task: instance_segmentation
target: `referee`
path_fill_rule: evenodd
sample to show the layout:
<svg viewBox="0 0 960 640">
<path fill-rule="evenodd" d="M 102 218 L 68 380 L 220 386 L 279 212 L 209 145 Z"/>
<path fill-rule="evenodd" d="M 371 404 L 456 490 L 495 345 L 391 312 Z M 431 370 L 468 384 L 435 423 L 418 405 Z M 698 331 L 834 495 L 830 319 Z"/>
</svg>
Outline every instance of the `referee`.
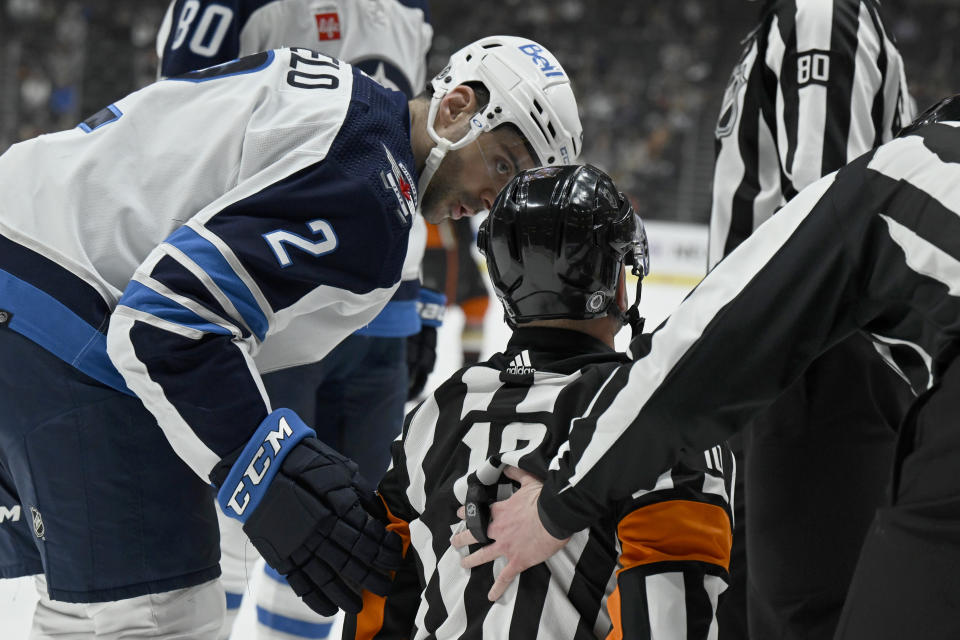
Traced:
<svg viewBox="0 0 960 640">
<path fill-rule="evenodd" d="M 732 583 L 721 604 L 720 640 L 769 639 L 828 640 L 832 638 L 865 533 L 889 483 L 888 471 L 894 451 L 895 429 L 912 395 L 864 337 L 854 336 L 823 354 L 765 410 L 752 419 L 755 426 L 730 440 L 738 462 Z M 727 86 L 715 132 L 717 151 L 710 230 L 709 267 L 714 267 L 801 189 L 879 144 L 888 141 L 912 117 L 902 61 L 883 24 L 875 0 L 770 0 L 763 4 L 759 25 L 750 33 Z M 810 525 L 795 522 L 799 513 L 810 514 Z M 782 313 L 795 313 L 795 306 L 786 300 Z"/>
<path fill-rule="evenodd" d="M 386 599 L 365 595 L 363 611 L 355 619 L 348 615 L 343 638 L 434 638 L 438 640 L 494 638 L 705 640 L 716 637 L 716 600 L 725 587 L 731 539 L 730 495 L 733 458 L 726 446 L 714 446 L 684 456 L 649 489 L 628 493 L 583 531 L 574 533 L 564 551 L 524 576 L 500 604 L 486 599 L 495 579 L 488 566 L 466 572 L 451 541 L 461 504 L 479 518 L 476 506 L 514 492 L 510 478 L 521 481 L 516 496 L 528 494 L 562 453 L 571 420 L 585 413 L 593 397 L 629 358 L 613 350 L 613 339 L 628 314 L 624 264 L 631 264 L 641 277 L 645 270 L 646 240 L 640 219 L 606 175 L 590 166 L 534 169 L 517 176 L 498 197 L 478 241 L 514 332 L 505 352 L 456 372 L 407 417 L 402 436 L 393 446 L 393 465 L 379 486 L 396 531 L 405 539 L 405 563 Z M 454 536 L 454 544 L 474 543 L 473 530 L 482 538 L 480 523 Z M 502 474 L 506 464 L 523 470 Z"/>
<path fill-rule="evenodd" d="M 470 565 L 504 556 L 509 560 L 499 574 L 496 598 L 520 571 L 543 560 L 563 544 L 563 538 L 595 521 L 612 501 L 656 484 L 658 475 L 684 453 L 702 449 L 735 433 L 776 397 L 822 353 L 856 332 L 869 336 L 918 394 L 901 425 L 893 466 L 891 496 L 875 514 L 862 549 L 835 636 L 838 640 L 948 640 L 960 637 L 960 433 L 960 181 L 960 95 L 940 103 L 894 139 L 806 188 L 711 272 L 653 335 L 649 355 L 615 372 L 585 418 L 572 423 L 569 452 L 547 478 L 541 494 L 502 502 L 487 534 L 497 541 L 472 554 Z M 831 528 L 837 523 L 820 521 L 816 512 L 793 512 L 790 526 Z M 813 468 L 791 480 L 798 492 L 818 470 Z M 859 483 L 859 477 L 849 474 L 843 483 Z"/>
</svg>

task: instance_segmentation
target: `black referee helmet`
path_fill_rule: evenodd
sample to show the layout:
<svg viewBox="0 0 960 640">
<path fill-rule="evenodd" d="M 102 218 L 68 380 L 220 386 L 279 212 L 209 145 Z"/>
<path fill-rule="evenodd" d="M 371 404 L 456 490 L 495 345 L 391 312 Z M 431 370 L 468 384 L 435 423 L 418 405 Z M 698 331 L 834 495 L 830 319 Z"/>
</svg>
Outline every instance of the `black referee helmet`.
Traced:
<svg viewBox="0 0 960 640">
<path fill-rule="evenodd" d="M 507 322 L 513 328 L 520 323 L 545 319 L 588 319 L 612 315 L 620 316 L 625 323 L 633 316 L 638 320 L 639 282 L 635 304 L 625 315 L 616 305 L 616 295 L 622 264 L 631 265 L 634 274 L 641 279 L 649 270 L 648 245 L 643 223 L 628 201 L 606 173 L 590 165 L 569 165 L 528 170 L 519 174 L 500 192 L 486 220 L 480 225 L 478 247 L 485 257 L 494 288 L 505 309 Z"/>
</svg>

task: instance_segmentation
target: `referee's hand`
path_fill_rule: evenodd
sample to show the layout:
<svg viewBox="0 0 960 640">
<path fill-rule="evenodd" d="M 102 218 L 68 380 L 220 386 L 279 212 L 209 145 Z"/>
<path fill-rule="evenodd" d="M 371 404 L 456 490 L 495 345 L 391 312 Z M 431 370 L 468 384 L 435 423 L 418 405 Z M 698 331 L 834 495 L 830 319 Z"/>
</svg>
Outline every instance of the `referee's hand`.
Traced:
<svg viewBox="0 0 960 640">
<path fill-rule="evenodd" d="M 492 561 L 501 556 L 506 558 L 507 564 L 496 578 L 487 598 L 493 602 L 504 594 L 519 573 L 546 560 L 564 546 L 570 539 L 558 539 L 549 534 L 543 526 L 538 515 L 537 502 L 544 483 L 530 473 L 509 465 L 503 473 L 521 484 L 520 488 L 507 500 L 494 503 L 491 507 L 491 523 L 487 530 L 487 536 L 495 541 L 462 559 L 461 565 L 466 568 L 472 568 Z M 472 534 L 467 530 L 454 535 L 450 542 L 458 549 L 478 542 Z M 457 511 L 460 518 L 465 520 L 465 512 L 463 506 Z"/>
</svg>

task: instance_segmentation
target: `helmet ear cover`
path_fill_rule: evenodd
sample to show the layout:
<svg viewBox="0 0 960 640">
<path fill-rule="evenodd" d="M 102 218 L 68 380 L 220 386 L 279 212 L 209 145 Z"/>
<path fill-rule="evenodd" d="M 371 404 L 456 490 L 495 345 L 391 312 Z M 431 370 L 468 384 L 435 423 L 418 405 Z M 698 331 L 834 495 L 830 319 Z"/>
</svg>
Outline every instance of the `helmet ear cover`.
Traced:
<svg viewBox="0 0 960 640">
<path fill-rule="evenodd" d="M 644 225 L 625 196 L 617 191 L 611 179 L 596 167 L 586 166 L 547 167 L 521 172 L 502 190 L 478 233 L 478 248 L 486 257 L 490 278 L 505 310 L 506 319 L 510 326 L 541 319 L 589 319 L 611 315 L 626 318 L 615 302 L 623 264 L 629 264 L 641 280 L 650 267 Z"/>
</svg>

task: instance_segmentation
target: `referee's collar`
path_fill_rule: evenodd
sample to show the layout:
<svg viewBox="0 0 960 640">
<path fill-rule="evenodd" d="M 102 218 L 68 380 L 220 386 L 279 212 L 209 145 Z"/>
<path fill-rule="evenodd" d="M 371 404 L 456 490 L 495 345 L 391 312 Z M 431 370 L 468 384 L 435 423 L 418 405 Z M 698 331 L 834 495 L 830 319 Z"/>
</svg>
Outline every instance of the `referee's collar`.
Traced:
<svg viewBox="0 0 960 640">
<path fill-rule="evenodd" d="M 533 352 L 552 352 L 568 356 L 596 354 L 610 355 L 618 353 L 599 339 L 577 330 L 552 327 L 518 327 L 514 332 L 507 345 L 507 350 L 511 352 L 516 351 L 529 350 Z"/>
</svg>

